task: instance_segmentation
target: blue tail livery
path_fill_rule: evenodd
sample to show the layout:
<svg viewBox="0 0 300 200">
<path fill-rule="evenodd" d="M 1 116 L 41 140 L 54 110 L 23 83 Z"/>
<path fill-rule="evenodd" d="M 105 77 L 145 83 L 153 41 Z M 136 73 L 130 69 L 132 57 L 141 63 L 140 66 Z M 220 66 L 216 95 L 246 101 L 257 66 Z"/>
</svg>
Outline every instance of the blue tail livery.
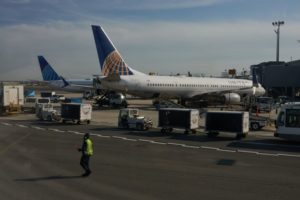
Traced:
<svg viewBox="0 0 300 200">
<path fill-rule="evenodd" d="M 43 56 L 38 56 L 38 59 L 41 71 L 43 78 L 44 81 L 48 81 L 61 80 L 60 76 L 59 76 L 46 60 Z"/>
<path fill-rule="evenodd" d="M 70 85 L 68 81 L 66 81 L 66 79 L 62 76 L 60 76 L 60 77 L 63 82 L 64 86 L 63 87 L 69 86 Z"/>
<path fill-rule="evenodd" d="M 133 71 L 125 62 L 106 34 L 105 32 L 100 26 L 92 25 L 92 29 L 95 41 L 100 65 L 102 73 L 104 76 L 113 75 L 133 75 Z"/>
</svg>

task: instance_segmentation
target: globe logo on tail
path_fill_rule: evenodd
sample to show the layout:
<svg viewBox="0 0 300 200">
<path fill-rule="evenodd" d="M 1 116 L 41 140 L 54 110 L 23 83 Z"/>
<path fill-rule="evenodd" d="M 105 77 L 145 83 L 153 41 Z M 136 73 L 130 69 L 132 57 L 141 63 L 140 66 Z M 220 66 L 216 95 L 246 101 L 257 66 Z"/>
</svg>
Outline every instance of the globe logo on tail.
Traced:
<svg viewBox="0 0 300 200">
<path fill-rule="evenodd" d="M 131 75 L 133 74 L 129 67 L 127 65 L 123 60 L 120 55 L 117 51 L 113 51 L 107 56 L 103 64 L 102 72 L 104 76 L 107 76 L 112 74 L 125 75 Z"/>
</svg>

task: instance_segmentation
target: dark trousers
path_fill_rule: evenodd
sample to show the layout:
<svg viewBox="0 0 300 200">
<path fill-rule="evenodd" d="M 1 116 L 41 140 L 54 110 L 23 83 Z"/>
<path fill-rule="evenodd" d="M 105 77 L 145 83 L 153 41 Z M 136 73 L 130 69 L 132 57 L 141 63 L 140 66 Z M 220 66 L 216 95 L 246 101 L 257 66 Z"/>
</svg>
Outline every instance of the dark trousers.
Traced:
<svg viewBox="0 0 300 200">
<path fill-rule="evenodd" d="M 85 171 L 87 173 L 91 172 L 90 167 L 89 169 L 89 164 L 90 156 L 86 155 L 83 154 L 80 161 L 80 164 Z"/>
</svg>

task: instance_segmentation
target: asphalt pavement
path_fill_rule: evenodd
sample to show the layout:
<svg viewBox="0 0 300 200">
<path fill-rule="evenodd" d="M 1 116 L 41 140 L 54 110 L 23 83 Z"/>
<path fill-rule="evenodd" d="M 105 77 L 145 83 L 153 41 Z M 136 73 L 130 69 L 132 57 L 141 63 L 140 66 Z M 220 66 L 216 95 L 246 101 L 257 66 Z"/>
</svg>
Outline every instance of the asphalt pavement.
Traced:
<svg viewBox="0 0 300 200">
<path fill-rule="evenodd" d="M 163 134 L 156 130 L 145 132 L 140 132 L 132 130 L 120 130 L 111 126 L 87 125 L 77 125 L 42 122 L 27 120 L 20 121 L 8 120 L 0 120 L 0 199 L 140 199 L 263 199 L 298 199 L 300 182 L 300 145 L 271 137 L 267 135 L 253 134 L 244 140 L 238 141 L 230 135 L 222 135 L 217 138 L 207 138 L 204 134 L 184 135 L 180 131 L 170 134 Z M 85 132 L 90 132 L 94 145 L 94 154 L 91 160 L 92 175 L 85 178 L 80 176 L 83 172 L 79 164 L 80 154 L 76 149 L 81 146 L 82 139 Z"/>
</svg>

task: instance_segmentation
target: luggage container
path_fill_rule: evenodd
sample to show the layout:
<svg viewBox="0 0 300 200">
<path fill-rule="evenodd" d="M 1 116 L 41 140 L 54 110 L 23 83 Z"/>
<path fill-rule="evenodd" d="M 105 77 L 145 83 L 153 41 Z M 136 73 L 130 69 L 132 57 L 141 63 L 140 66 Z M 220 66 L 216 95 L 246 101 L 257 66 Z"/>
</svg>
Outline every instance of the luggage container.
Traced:
<svg viewBox="0 0 300 200">
<path fill-rule="evenodd" d="M 159 125 L 157 126 L 161 127 L 161 132 L 163 133 L 168 132 L 172 132 L 174 127 L 175 128 L 184 129 L 184 134 L 188 134 L 190 130 L 192 133 L 196 133 L 196 130 L 199 126 L 199 111 L 195 109 L 174 108 L 163 108 L 159 110 L 159 114 L 158 119 Z"/>
<path fill-rule="evenodd" d="M 65 121 L 71 121 L 76 123 L 79 124 L 82 122 L 86 122 L 88 124 L 90 123 L 92 116 L 92 106 L 89 104 L 68 103 L 67 103 L 63 104 L 61 104 L 61 114 L 62 122 L 65 123 L 67 122 Z"/>
<path fill-rule="evenodd" d="M 246 137 L 249 131 L 249 113 L 247 112 L 233 111 L 210 111 L 206 113 L 205 122 L 205 131 L 207 132 L 208 136 L 216 136 L 221 132 L 233 133 L 236 134 L 236 139 L 241 139 L 242 137 Z"/>
</svg>

